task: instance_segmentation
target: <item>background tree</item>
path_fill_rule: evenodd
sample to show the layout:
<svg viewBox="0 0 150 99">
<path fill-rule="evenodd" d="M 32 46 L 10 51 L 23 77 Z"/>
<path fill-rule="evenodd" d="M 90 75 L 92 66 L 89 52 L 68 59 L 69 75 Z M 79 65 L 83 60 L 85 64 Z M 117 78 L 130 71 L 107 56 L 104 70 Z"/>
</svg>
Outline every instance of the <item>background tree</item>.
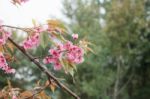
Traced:
<svg viewBox="0 0 150 99">
<path fill-rule="evenodd" d="M 77 91 L 83 99 L 98 99 L 103 97 L 107 97 L 107 90 L 111 85 L 113 83 L 114 77 L 115 72 L 111 69 L 107 68 L 108 67 L 106 61 L 108 61 L 108 59 L 107 59 L 110 52 L 110 49 L 104 46 L 109 45 L 108 40 L 109 39 L 104 36 L 106 36 L 103 32 L 102 34 L 102 30 L 104 23 L 103 24 L 104 19 L 103 18 L 105 15 L 100 12 L 103 8 L 98 0 L 75 0 L 77 1 L 71 0 L 65 0 L 64 2 L 64 6 L 65 8 L 64 13 L 70 21 L 69 26 L 73 32 L 74 31 L 77 32 L 84 37 L 89 40 L 93 43 L 93 49 L 95 53 L 93 56 L 93 54 L 89 54 L 85 60 L 84 64 L 81 65 L 79 70 L 76 72 L 78 72 L 76 77 L 75 75 L 76 82 L 75 83 L 76 86 L 80 86 Z M 85 75 L 82 74 L 85 73 Z"/>
<path fill-rule="evenodd" d="M 92 41 L 95 44 L 94 49 L 96 55 L 89 55 L 88 59 L 81 66 L 80 70 L 78 70 L 79 74 L 76 78 L 84 82 L 78 82 L 74 83 L 83 86 L 76 92 L 80 92 L 82 98 L 91 99 L 91 98 L 96 99 L 102 98 L 103 99 L 138 99 L 144 99 L 149 97 L 149 81 L 148 83 L 149 77 L 149 52 L 150 47 L 149 38 L 149 32 L 150 34 L 149 25 L 149 1 L 133 0 L 112 0 L 108 1 L 88 0 L 75 0 L 77 1 L 69 0 L 65 0 L 64 3 L 65 10 L 64 13 L 70 20 L 69 27 L 74 31 L 78 31 L 84 36 L 86 32 L 86 37 Z M 101 13 L 101 9 L 105 10 L 104 14 Z M 87 74 L 82 75 L 83 72 Z"/>
</svg>

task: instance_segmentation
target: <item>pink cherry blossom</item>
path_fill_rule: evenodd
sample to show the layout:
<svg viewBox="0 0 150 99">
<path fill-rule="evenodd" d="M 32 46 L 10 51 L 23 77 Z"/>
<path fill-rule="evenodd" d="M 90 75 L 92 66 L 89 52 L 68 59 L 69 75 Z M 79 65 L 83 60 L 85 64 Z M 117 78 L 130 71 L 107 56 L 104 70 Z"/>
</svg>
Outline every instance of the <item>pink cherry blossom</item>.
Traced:
<svg viewBox="0 0 150 99">
<path fill-rule="evenodd" d="M 50 56 L 48 56 L 43 59 L 43 63 L 46 64 L 52 63 L 54 68 L 54 70 L 59 70 L 63 67 L 62 66 L 59 60 L 62 58 L 64 59 L 64 58 L 69 62 L 76 64 L 79 64 L 83 62 L 84 60 L 83 55 L 84 57 L 84 53 L 83 49 L 77 46 L 72 44 L 72 42 L 68 41 L 67 42 L 63 44 L 59 44 L 56 46 L 57 47 L 49 50 Z"/>
<path fill-rule="evenodd" d="M 15 69 L 10 68 L 7 63 L 5 58 L 1 52 L 0 55 L 0 69 L 4 70 L 6 74 L 7 72 L 8 74 L 11 73 L 15 73 Z"/>
<path fill-rule="evenodd" d="M 61 54 L 61 52 L 59 52 L 59 51 L 54 49 L 50 49 L 49 52 L 54 58 L 59 58 Z"/>
<path fill-rule="evenodd" d="M 24 41 L 23 45 L 24 49 L 28 49 L 32 48 L 32 43 L 30 39 L 25 41 Z"/>
<path fill-rule="evenodd" d="M 48 56 L 43 59 L 43 63 L 46 64 L 53 63 L 57 61 L 57 59 L 50 56 Z"/>
<path fill-rule="evenodd" d="M 17 71 L 14 69 L 8 68 L 5 72 L 5 73 L 9 74 L 13 74 Z"/>
<path fill-rule="evenodd" d="M 58 61 L 54 63 L 54 70 L 61 70 L 62 66 L 59 61 Z"/>
<path fill-rule="evenodd" d="M 77 64 L 79 64 L 83 62 L 84 60 L 85 59 L 81 56 L 77 58 L 73 61 Z"/>
<path fill-rule="evenodd" d="M 75 60 L 75 55 L 72 53 L 67 53 L 67 58 L 70 62 L 71 61 Z"/>
<path fill-rule="evenodd" d="M 38 46 L 40 42 L 39 34 L 40 35 L 39 33 L 36 33 L 32 36 L 27 38 L 23 43 L 24 50 L 25 49 L 30 49 Z"/>
<path fill-rule="evenodd" d="M 63 45 L 65 50 L 70 50 L 70 47 L 71 49 L 73 45 L 72 42 L 68 41 L 66 41 L 68 42 Z"/>
<path fill-rule="evenodd" d="M 45 64 L 49 64 L 47 57 L 43 59 L 43 63 Z"/>
<path fill-rule="evenodd" d="M 54 66 L 53 65 L 54 69 L 55 70 L 60 70 L 62 67 L 59 61 L 59 59 L 61 56 L 61 51 L 57 49 L 50 49 L 49 52 L 51 56 L 48 56 L 43 59 L 43 63 L 46 64 L 52 63 Z"/>
<path fill-rule="evenodd" d="M 79 47 L 74 45 L 69 49 L 71 50 L 68 50 L 68 52 L 66 56 L 67 56 L 67 58 L 70 62 L 78 64 L 83 62 L 83 58 L 82 60 L 84 54 L 83 50 Z"/>
<path fill-rule="evenodd" d="M 1 26 L 0 29 L 0 35 L 1 33 L 0 38 L 0 45 L 4 45 L 9 37 L 13 34 L 12 33 L 4 30 Z"/>
<path fill-rule="evenodd" d="M 52 56 L 48 56 L 43 59 L 43 63 L 46 64 L 52 63 L 54 66 L 54 70 L 60 70 L 62 67 L 58 59 L 59 58 L 55 58 Z"/>
<path fill-rule="evenodd" d="M 4 45 L 6 43 L 5 39 L 1 36 L 0 37 L 0 45 Z"/>
<path fill-rule="evenodd" d="M 75 40 L 78 39 L 78 34 L 72 34 L 72 38 Z"/>
<path fill-rule="evenodd" d="M 33 47 L 34 46 L 38 46 L 40 38 L 39 40 L 39 33 L 35 33 L 34 37 L 33 35 L 31 39 Z"/>
</svg>

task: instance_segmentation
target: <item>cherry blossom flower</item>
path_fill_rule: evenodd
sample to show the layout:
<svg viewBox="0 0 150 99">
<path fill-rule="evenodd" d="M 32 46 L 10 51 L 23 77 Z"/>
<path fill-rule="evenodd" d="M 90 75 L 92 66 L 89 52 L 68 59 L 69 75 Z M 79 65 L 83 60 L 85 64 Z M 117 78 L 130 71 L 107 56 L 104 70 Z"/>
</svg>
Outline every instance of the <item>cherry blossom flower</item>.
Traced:
<svg viewBox="0 0 150 99">
<path fill-rule="evenodd" d="M 72 34 L 72 38 L 75 40 L 78 39 L 78 34 Z"/>
<path fill-rule="evenodd" d="M 54 58 L 54 56 L 47 56 L 49 57 L 45 57 L 43 60 L 43 63 L 46 64 L 52 63 L 54 66 L 54 70 L 60 70 L 62 67 L 58 59 L 59 58 Z"/>
<path fill-rule="evenodd" d="M 67 55 L 67 59 L 71 62 L 74 63 L 79 64 L 83 62 L 83 58 L 84 52 L 80 47 L 73 45 L 68 51 Z"/>
<path fill-rule="evenodd" d="M 4 45 L 6 43 L 4 38 L 1 36 L 0 37 L 0 45 Z"/>
<path fill-rule="evenodd" d="M 73 46 L 72 42 L 68 41 L 66 41 L 68 42 L 63 45 L 65 50 L 71 50 L 69 49 Z"/>
<path fill-rule="evenodd" d="M 17 71 L 16 70 L 9 67 L 10 68 L 6 68 L 8 69 L 4 72 L 8 74 L 13 74 Z"/>
<path fill-rule="evenodd" d="M 44 58 L 43 61 L 44 64 L 47 64 L 56 62 L 57 59 L 49 56 L 48 56 Z"/>
<path fill-rule="evenodd" d="M 61 70 L 62 66 L 59 61 L 58 61 L 54 63 L 54 70 Z"/>
<path fill-rule="evenodd" d="M 0 69 L 4 70 L 6 74 L 7 73 L 10 74 L 11 73 L 15 73 L 15 69 L 10 68 L 7 63 L 5 58 L 1 52 L 0 55 Z"/>
<path fill-rule="evenodd" d="M 58 46 L 56 48 L 52 49 L 49 50 L 50 56 L 48 56 L 43 59 L 43 63 L 46 64 L 52 63 L 54 68 L 54 70 L 59 70 L 63 67 L 62 66 L 59 60 L 62 58 L 64 59 L 65 58 L 68 62 L 76 64 L 79 64 L 83 62 L 84 60 L 83 55 L 84 57 L 84 53 L 83 49 L 77 46 L 72 44 L 72 42 L 68 41 L 64 44 L 58 44 Z"/>
<path fill-rule="evenodd" d="M 1 26 L 0 29 L 0 35 L 1 33 L 0 38 L 0 45 L 4 45 L 9 37 L 13 34 L 12 33 L 4 30 Z"/>
<path fill-rule="evenodd" d="M 60 50 L 50 49 L 49 52 L 53 57 L 58 59 L 60 56 L 61 54 L 62 53 L 58 51 Z"/>
<path fill-rule="evenodd" d="M 41 34 L 37 33 L 36 33 L 32 36 L 27 38 L 23 43 L 23 48 L 26 49 L 32 49 L 30 48 L 37 47 L 39 45 L 40 41 L 39 35 Z"/>
</svg>

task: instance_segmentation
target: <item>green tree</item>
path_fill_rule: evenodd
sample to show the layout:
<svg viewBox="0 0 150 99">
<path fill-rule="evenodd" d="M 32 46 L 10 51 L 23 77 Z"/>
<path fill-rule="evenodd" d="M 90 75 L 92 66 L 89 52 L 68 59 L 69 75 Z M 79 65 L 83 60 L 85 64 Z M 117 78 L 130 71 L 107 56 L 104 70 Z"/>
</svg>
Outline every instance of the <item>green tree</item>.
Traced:
<svg viewBox="0 0 150 99">
<path fill-rule="evenodd" d="M 147 14 L 148 10 L 144 8 L 146 7 L 145 2 L 140 0 L 132 1 L 134 0 L 112 0 L 110 6 L 110 7 L 107 12 L 106 23 L 104 30 L 108 37 L 110 41 L 110 45 L 112 45 L 108 47 L 112 50 L 110 55 L 113 60 L 114 61 L 110 64 L 117 67 L 116 68 L 117 72 L 116 80 L 114 83 L 114 91 L 113 98 L 116 99 L 123 97 L 122 98 L 126 99 L 127 97 L 131 99 L 138 99 L 136 98 L 143 99 L 148 98 L 149 92 L 148 88 L 149 86 L 149 82 L 148 84 L 149 77 L 148 73 L 149 69 L 149 61 L 145 61 L 150 59 L 149 55 L 148 57 L 150 47 L 149 38 L 148 38 L 150 31 L 148 27 L 149 25 L 149 20 L 145 20 L 147 19 Z M 145 93 L 140 93 L 143 92 Z"/>
<path fill-rule="evenodd" d="M 81 99 L 98 99 L 103 97 L 107 98 L 107 90 L 111 85 L 113 82 L 115 75 L 114 77 L 115 72 L 111 69 L 107 68 L 107 64 L 106 61 L 108 60 L 107 57 L 110 52 L 110 51 L 106 46 L 105 44 L 109 44 L 107 38 L 106 38 L 104 33 L 101 32 L 103 24 L 99 21 L 102 20 L 105 15 L 100 13 L 100 8 L 101 6 L 99 1 L 97 0 L 75 0 L 77 1 L 71 0 L 65 0 L 64 3 L 64 13 L 70 21 L 69 28 L 71 28 L 71 30 L 76 32 L 83 37 L 84 37 L 94 44 L 93 45 L 92 47 L 95 53 L 96 54 L 91 54 L 87 56 L 84 63 L 81 65 L 80 66 L 80 70 L 79 68 L 75 77 L 76 81 L 75 84 L 78 88 L 77 92 L 78 92 L 79 95 L 80 93 Z"/>
<path fill-rule="evenodd" d="M 82 87 L 77 90 L 83 99 L 100 99 L 98 98 L 107 99 L 144 99 L 149 98 L 149 91 L 150 93 L 149 86 L 149 73 L 150 67 L 149 69 L 150 59 L 149 55 L 150 45 L 149 40 L 150 31 L 149 27 L 150 22 L 149 17 L 149 1 L 135 0 L 113 0 L 109 1 L 89 0 L 65 0 L 64 3 L 65 10 L 64 13 L 70 21 L 69 27 L 74 31 L 78 31 L 84 38 L 84 36 L 96 45 L 92 47 L 96 53 L 93 55 L 89 55 L 85 62 L 78 71 L 76 78 L 77 80 L 76 85 Z M 105 9 L 105 14 L 101 14 L 101 9 Z"/>
</svg>

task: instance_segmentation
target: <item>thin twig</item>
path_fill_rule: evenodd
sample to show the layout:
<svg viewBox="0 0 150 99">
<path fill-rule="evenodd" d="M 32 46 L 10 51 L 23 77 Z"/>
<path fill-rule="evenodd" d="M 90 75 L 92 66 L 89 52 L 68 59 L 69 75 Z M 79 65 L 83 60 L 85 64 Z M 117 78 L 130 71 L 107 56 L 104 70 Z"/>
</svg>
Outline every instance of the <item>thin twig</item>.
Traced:
<svg viewBox="0 0 150 99">
<path fill-rule="evenodd" d="M 41 87 L 39 91 L 36 92 L 30 96 L 23 99 L 29 99 L 33 97 L 41 92 L 45 89 L 50 85 L 50 82 L 47 86 Z"/>
<path fill-rule="evenodd" d="M 7 25 L 1 25 L 0 27 L 4 27 L 9 28 L 20 30 L 26 32 L 26 33 L 33 32 L 33 29 L 31 28 L 25 28 L 13 26 Z"/>
<path fill-rule="evenodd" d="M 21 30 L 26 32 L 25 29 L 25 28 L 18 27 L 7 25 L 1 25 L 1 27 L 13 28 L 16 29 Z"/>
</svg>

